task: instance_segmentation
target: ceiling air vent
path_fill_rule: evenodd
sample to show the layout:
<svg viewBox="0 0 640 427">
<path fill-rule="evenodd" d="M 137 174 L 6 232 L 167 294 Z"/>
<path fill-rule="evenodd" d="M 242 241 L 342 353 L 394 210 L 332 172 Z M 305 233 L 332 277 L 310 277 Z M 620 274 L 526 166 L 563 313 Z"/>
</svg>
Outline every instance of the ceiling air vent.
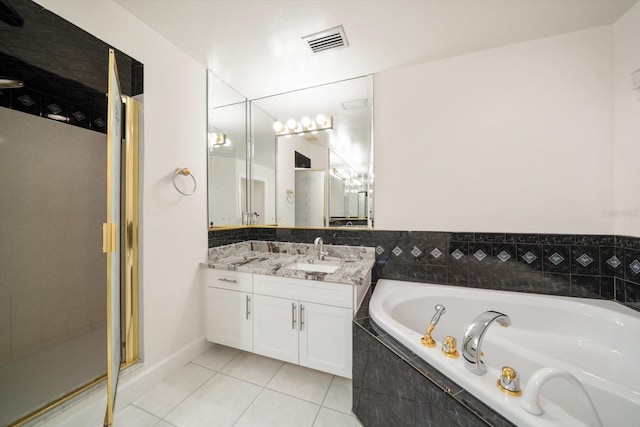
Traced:
<svg viewBox="0 0 640 427">
<path fill-rule="evenodd" d="M 349 46 L 343 27 L 341 25 L 336 27 L 319 32 L 303 37 L 302 38 L 309 47 L 313 53 L 318 53 Z"/>
</svg>

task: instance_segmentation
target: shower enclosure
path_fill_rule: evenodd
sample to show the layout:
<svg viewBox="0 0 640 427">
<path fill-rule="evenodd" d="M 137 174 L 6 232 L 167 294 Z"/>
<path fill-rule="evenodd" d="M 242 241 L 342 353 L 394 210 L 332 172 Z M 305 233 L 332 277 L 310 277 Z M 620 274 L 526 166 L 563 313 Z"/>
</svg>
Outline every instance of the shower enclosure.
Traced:
<svg viewBox="0 0 640 427">
<path fill-rule="evenodd" d="M 118 370 L 138 359 L 137 318 L 137 222 L 138 212 L 137 101 L 123 94 L 136 95 L 142 93 L 142 64 L 127 56 L 28 0 L 0 0 L 2 4 L 24 19 L 25 25 L 12 27 L 0 21 L 0 76 L 11 76 L 22 83 L 0 89 L 0 426 L 19 426 L 91 389 L 109 386 L 109 409 L 113 408 Z M 107 112 L 107 72 L 111 61 L 112 81 L 122 80 L 122 90 L 110 94 L 111 107 Z M 55 46 L 46 48 L 53 29 L 57 37 Z M 124 73 L 118 79 L 115 73 L 115 57 Z M 105 424 L 110 424 L 112 411 L 106 411 Z M 64 55 L 55 49 L 64 44 Z M 61 55 L 69 60 L 59 62 Z M 108 194 L 108 181 L 113 192 Z"/>
</svg>

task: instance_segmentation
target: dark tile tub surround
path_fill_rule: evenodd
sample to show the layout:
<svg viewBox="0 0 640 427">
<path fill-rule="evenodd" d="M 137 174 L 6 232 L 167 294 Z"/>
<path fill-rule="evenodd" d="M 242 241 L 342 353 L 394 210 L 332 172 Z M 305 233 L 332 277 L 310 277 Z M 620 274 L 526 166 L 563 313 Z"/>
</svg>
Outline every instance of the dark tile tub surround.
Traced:
<svg viewBox="0 0 640 427">
<path fill-rule="evenodd" d="M 394 231 L 359 229 L 315 229 L 253 227 L 209 231 L 209 248 L 249 240 L 279 241 L 309 243 L 320 235 L 326 244 L 376 247 L 376 261 L 373 272 L 373 283 L 381 278 L 523 292 L 616 300 L 636 310 L 640 310 L 640 237 L 600 235 L 539 234 L 407 231 Z"/>
<path fill-rule="evenodd" d="M 368 301 L 365 301 L 357 315 L 353 325 L 353 411 L 366 427 L 411 426 L 464 426 L 473 427 L 482 425 L 497 426 L 514 426 L 509 421 L 474 397 L 373 324 L 368 316 Z"/>
</svg>

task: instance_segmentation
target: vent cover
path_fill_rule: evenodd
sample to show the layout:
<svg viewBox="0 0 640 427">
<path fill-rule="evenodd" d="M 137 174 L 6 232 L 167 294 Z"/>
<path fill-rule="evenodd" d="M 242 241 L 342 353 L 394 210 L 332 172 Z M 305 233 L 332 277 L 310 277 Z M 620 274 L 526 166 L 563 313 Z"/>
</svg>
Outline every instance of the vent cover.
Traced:
<svg viewBox="0 0 640 427">
<path fill-rule="evenodd" d="M 330 50 L 342 48 L 349 46 L 343 27 L 342 25 L 319 32 L 303 37 L 302 38 L 305 43 L 306 43 L 313 53 L 318 53 Z"/>
</svg>

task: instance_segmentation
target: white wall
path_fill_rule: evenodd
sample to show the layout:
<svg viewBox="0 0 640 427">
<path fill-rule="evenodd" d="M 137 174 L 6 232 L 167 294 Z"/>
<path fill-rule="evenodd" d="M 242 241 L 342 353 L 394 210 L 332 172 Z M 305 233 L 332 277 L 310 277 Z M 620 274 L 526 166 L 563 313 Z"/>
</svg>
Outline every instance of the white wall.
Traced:
<svg viewBox="0 0 640 427">
<path fill-rule="evenodd" d="M 121 387 L 155 369 L 168 358 L 181 354 L 190 361 L 188 351 L 199 352 L 205 347 L 201 274 L 198 263 L 204 260 L 207 252 L 206 155 L 206 69 L 110 0 L 77 1 L 73 0 L 37 0 L 41 5 L 142 62 L 144 66 L 143 135 L 141 159 L 141 285 L 144 365 L 121 380 Z M 191 197 L 182 196 L 173 188 L 172 181 L 175 167 L 190 167 L 200 185 L 197 192 Z M 119 395 L 118 404 L 127 403 L 125 396 Z"/>
<path fill-rule="evenodd" d="M 602 213 L 613 206 L 613 105 L 611 84 L 613 77 L 613 31 L 611 27 L 599 27 L 579 32 L 513 45 L 435 62 L 388 71 L 376 76 L 375 151 L 376 229 L 520 232 L 613 233 L 613 219 Z"/>
<path fill-rule="evenodd" d="M 614 83 L 614 97 L 615 119 L 614 125 L 615 135 L 615 211 L 611 214 L 615 215 L 616 234 L 635 236 L 640 236 L 640 90 L 632 88 L 632 73 L 640 69 L 640 3 L 638 3 L 624 15 L 614 24 L 615 50 Z"/>
</svg>

